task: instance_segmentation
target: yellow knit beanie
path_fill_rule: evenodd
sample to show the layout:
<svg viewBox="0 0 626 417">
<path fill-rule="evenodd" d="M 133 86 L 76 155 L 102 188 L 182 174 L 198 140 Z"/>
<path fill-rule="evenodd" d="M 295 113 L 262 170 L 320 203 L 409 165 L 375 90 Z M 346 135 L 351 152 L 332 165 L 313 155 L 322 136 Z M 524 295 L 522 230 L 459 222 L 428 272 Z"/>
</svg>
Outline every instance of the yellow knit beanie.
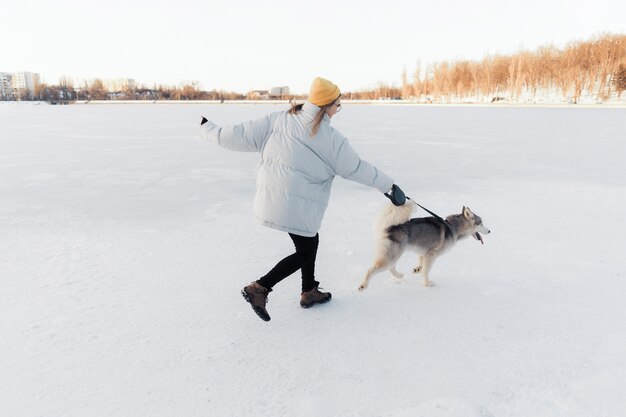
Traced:
<svg viewBox="0 0 626 417">
<path fill-rule="evenodd" d="M 339 87 L 330 81 L 320 77 L 316 77 L 313 81 L 311 85 L 308 101 L 317 106 L 322 107 L 335 101 L 340 95 L 340 91 Z"/>
</svg>

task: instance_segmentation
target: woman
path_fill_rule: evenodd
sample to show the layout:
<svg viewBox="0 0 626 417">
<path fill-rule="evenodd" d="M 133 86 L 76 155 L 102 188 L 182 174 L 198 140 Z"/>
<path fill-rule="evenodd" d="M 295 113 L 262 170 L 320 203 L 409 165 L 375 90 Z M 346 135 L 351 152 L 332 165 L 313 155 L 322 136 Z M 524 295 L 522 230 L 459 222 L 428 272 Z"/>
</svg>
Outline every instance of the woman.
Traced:
<svg viewBox="0 0 626 417">
<path fill-rule="evenodd" d="M 219 127 L 203 117 L 201 124 L 203 137 L 231 150 L 260 152 L 260 160 L 254 209 L 257 222 L 271 228 L 287 232 L 295 245 L 295 252 L 282 260 L 263 277 L 243 288 L 242 294 L 262 320 L 269 321 L 270 317 L 266 309 L 267 297 L 277 283 L 300 269 L 302 274 L 301 306 L 305 308 L 330 301 L 331 293 L 319 291 L 319 282 L 315 280 L 315 262 L 319 239 L 318 231 L 328 203 L 333 180 L 336 175 L 375 188 L 384 193 L 391 190 L 387 195 L 397 206 L 405 203 L 404 195 L 388 176 L 370 164 L 360 159 L 345 137 L 330 125 L 331 118 L 341 109 L 340 90 L 334 83 L 322 78 L 316 78 L 312 83 L 307 103 L 293 106 L 288 112 L 281 111 L 272 113 L 260 119 L 232 126 Z"/>
</svg>

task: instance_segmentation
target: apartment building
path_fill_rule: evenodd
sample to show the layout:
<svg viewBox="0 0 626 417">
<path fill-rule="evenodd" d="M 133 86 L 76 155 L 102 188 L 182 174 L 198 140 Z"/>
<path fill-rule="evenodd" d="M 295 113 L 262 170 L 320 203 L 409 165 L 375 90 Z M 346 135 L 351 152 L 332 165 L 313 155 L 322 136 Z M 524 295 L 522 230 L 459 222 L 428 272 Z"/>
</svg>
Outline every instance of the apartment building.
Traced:
<svg viewBox="0 0 626 417">
<path fill-rule="evenodd" d="M 17 95 L 24 94 L 22 93 L 34 94 L 36 86 L 40 83 L 40 77 L 38 73 L 26 72 L 17 72 L 11 74 L 11 84 L 13 89 L 13 93 Z"/>
<path fill-rule="evenodd" d="M 282 86 L 278 87 L 272 87 L 270 90 L 270 96 L 275 97 L 281 97 L 288 96 L 289 94 L 289 87 L 287 86 Z"/>
<path fill-rule="evenodd" d="M 13 96 L 13 90 L 11 80 L 12 79 L 11 74 L 4 72 L 0 72 L 0 99 L 9 98 Z"/>
</svg>

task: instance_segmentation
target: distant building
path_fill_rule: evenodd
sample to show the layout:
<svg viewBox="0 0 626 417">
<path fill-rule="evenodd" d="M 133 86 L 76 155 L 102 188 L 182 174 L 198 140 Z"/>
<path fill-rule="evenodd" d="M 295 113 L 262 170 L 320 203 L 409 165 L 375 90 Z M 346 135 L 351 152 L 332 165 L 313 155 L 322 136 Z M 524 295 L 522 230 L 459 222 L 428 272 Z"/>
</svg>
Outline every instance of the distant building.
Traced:
<svg viewBox="0 0 626 417">
<path fill-rule="evenodd" d="M 249 91 L 247 95 L 249 100 L 267 100 L 271 98 L 286 98 L 289 94 L 289 87 L 285 86 L 279 87 L 273 87 L 269 90 L 255 90 Z"/>
<path fill-rule="evenodd" d="M 33 96 L 38 85 L 39 85 L 40 77 L 38 73 L 26 72 L 16 72 L 14 73 L 0 72 L 0 98 L 4 99 L 11 98 L 20 97 L 26 94 Z"/>
<path fill-rule="evenodd" d="M 252 100 L 266 100 L 270 98 L 270 94 L 269 91 L 265 90 L 253 90 L 248 93 L 248 98 Z"/>
<path fill-rule="evenodd" d="M 12 78 L 10 73 L 0 72 L 0 99 L 10 98 L 13 96 L 13 92 L 11 80 Z"/>
<path fill-rule="evenodd" d="M 136 88 L 136 83 L 134 79 L 130 79 L 122 78 L 123 79 L 118 79 L 104 80 L 102 81 L 105 88 L 108 92 L 120 92 L 126 90 L 132 90 Z"/>
<path fill-rule="evenodd" d="M 40 81 L 40 76 L 38 73 L 24 72 L 17 72 L 11 74 L 11 83 L 14 94 L 19 96 L 25 93 L 30 94 L 34 94 L 35 90 L 38 85 Z"/>
<path fill-rule="evenodd" d="M 281 98 L 289 95 L 289 87 L 287 86 L 283 86 L 279 87 L 272 87 L 270 90 L 270 96 L 275 97 L 279 97 Z"/>
</svg>

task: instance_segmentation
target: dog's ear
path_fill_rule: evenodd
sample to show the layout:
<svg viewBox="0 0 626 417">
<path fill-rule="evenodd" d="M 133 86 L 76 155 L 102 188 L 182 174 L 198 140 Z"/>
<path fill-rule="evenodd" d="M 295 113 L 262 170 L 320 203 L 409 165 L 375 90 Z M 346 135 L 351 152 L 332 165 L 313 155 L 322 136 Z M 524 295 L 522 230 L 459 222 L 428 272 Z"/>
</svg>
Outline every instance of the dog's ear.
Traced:
<svg viewBox="0 0 626 417">
<path fill-rule="evenodd" d="M 474 215 L 468 207 L 463 206 L 463 209 L 462 214 L 465 215 L 463 216 L 469 220 L 471 220 L 474 216 Z"/>
</svg>

